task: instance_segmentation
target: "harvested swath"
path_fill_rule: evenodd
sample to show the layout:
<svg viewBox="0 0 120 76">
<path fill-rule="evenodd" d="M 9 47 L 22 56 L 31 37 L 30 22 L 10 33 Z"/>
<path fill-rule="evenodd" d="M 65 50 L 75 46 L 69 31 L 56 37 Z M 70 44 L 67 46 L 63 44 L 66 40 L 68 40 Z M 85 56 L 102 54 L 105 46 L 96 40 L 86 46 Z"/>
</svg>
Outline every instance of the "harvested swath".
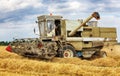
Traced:
<svg viewBox="0 0 120 76">
<path fill-rule="evenodd" d="M 38 60 L 34 59 L 30 59 L 19 56 L 13 53 L 6 52 L 4 49 L 6 48 L 4 47 L 0 47 L 0 76 L 13 76 L 13 75 L 17 76 L 21 75 L 19 76 L 71 76 L 69 75 L 76 76 L 120 76 L 120 58 L 114 57 L 99 58 L 92 60 L 83 60 L 79 58 L 54 58 L 53 60 L 49 61 Z"/>
<path fill-rule="evenodd" d="M 19 60 L 14 59 L 8 60 L 10 59 L 6 59 L 2 60 L 1 58 L 0 63 L 0 68 L 5 69 L 10 72 L 15 73 L 13 72 L 17 73 L 24 74 L 22 73 L 31 72 L 28 74 L 31 74 L 32 72 L 33 75 L 37 73 L 38 74 L 42 74 L 40 73 L 44 74 L 43 73 L 49 74 L 53 75 L 51 74 L 60 75 L 86 75 L 84 76 L 91 75 L 95 75 L 99 76 L 100 75 L 100 76 L 104 74 L 105 75 L 112 75 L 110 74 L 116 75 L 116 71 L 113 70 L 120 70 L 120 68 L 108 67 L 98 67 L 94 66 L 82 65 L 69 64 L 68 62 L 67 64 L 61 63 L 53 63 L 49 62 L 37 61 L 30 60 L 24 59 L 26 60 L 21 60 L 17 59 Z M 98 73 L 99 75 L 97 75 Z"/>
</svg>

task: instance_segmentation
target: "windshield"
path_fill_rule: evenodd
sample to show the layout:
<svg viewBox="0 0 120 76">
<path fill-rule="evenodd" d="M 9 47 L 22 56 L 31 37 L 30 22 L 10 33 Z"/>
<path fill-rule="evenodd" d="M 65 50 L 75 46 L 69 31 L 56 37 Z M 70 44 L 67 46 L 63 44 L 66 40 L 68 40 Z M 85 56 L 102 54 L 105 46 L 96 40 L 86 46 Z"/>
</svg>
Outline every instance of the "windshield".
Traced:
<svg viewBox="0 0 120 76">
<path fill-rule="evenodd" d="M 40 25 L 40 30 L 41 28 L 40 33 L 43 38 L 45 35 L 45 29 L 44 22 L 41 22 Z"/>
<path fill-rule="evenodd" d="M 47 37 L 51 37 L 55 36 L 55 27 L 54 20 L 48 20 L 47 23 Z"/>
<path fill-rule="evenodd" d="M 54 21 L 52 20 L 48 20 L 47 23 L 47 32 L 50 33 L 54 28 Z"/>
</svg>

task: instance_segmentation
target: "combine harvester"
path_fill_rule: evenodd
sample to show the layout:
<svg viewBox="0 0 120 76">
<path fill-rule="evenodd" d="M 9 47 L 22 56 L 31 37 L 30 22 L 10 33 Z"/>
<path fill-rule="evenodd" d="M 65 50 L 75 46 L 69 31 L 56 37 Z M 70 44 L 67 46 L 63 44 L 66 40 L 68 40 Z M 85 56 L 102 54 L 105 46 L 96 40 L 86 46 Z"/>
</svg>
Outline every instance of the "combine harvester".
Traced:
<svg viewBox="0 0 120 76">
<path fill-rule="evenodd" d="M 20 39 L 16 39 L 10 43 L 8 47 L 5 49 L 8 51 L 13 52 L 26 57 L 33 57 L 45 59 L 51 59 L 56 56 L 59 57 L 69 58 L 70 57 L 75 57 L 90 58 L 94 56 L 104 57 L 107 56 L 106 52 L 100 50 L 106 45 L 113 45 L 117 43 L 116 37 L 116 28 L 100 27 L 97 26 L 97 21 L 89 21 L 93 18 L 97 19 L 98 21 L 100 18 L 99 14 L 98 12 L 94 12 L 85 20 L 79 19 L 81 20 L 69 20 L 63 19 L 63 17 L 62 16 L 54 15 L 43 15 L 38 17 L 38 22 L 37 20 L 39 31 L 39 38 L 30 38 Z M 34 31 L 36 35 L 36 31 L 34 29 Z"/>
</svg>

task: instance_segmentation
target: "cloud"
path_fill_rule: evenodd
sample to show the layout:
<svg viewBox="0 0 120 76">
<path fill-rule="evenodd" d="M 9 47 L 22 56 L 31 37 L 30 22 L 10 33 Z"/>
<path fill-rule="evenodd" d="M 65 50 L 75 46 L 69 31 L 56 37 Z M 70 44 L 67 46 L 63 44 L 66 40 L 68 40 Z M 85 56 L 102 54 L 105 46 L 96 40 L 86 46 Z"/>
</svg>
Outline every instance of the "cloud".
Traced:
<svg viewBox="0 0 120 76">
<path fill-rule="evenodd" d="M 84 3 L 81 2 L 83 1 L 71 1 L 73 2 L 69 1 L 67 2 L 65 2 L 61 4 L 62 3 L 57 3 L 55 4 L 53 3 L 48 6 L 48 11 L 51 12 L 59 13 L 57 12 L 62 13 L 66 13 L 64 12 L 70 13 L 74 11 L 77 11 L 75 12 L 80 11 L 85 11 L 89 8 L 88 3 L 89 4 L 87 1 L 88 4 L 86 4 L 83 0 Z"/>
<path fill-rule="evenodd" d="M 35 22 L 37 19 L 38 14 L 34 15 L 27 15 L 23 16 L 23 19 L 22 20 L 20 19 L 16 21 L 17 20 L 11 20 L 10 18 L 6 19 L 5 20 L 4 22 L 0 23 L 0 41 L 10 41 L 14 39 L 12 38 L 34 38 L 38 37 L 38 36 L 34 34 L 33 30 L 35 27 L 37 29 L 37 33 L 38 33 L 38 29 L 37 28 L 38 28 L 36 23 Z"/>
<path fill-rule="evenodd" d="M 42 6 L 42 2 L 41 4 L 40 0 L 0 0 L 1 5 L 0 6 L 0 11 L 4 12 L 6 12 L 4 13 L 9 12 L 17 10 L 22 9 L 29 7 L 32 7 L 37 8 Z"/>
<path fill-rule="evenodd" d="M 21 21 L 19 22 L 15 23 L 17 22 L 12 22 L 4 23 L 0 24 L 0 28 L 1 26 L 0 31 L 0 40 L 7 41 L 5 40 L 9 41 L 14 39 L 12 38 L 32 38 L 39 37 L 35 35 L 33 31 L 34 27 L 37 27 L 37 24 L 28 22 L 25 23 L 25 22 L 22 23 Z"/>
<path fill-rule="evenodd" d="M 10 21 L 18 21 L 24 19 L 25 16 L 32 15 L 42 12 L 44 12 L 44 9 L 41 9 L 45 6 L 42 4 L 42 0 L 0 0 L 1 5 L 0 6 L 0 23 L 2 23 Z"/>
<path fill-rule="evenodd" d="M 99 1 L 95 1 L 91 4 L 93 4 L 96 9 L 97 10 L 103 12 L 119 12 L 120 10 L 119 11 L 120 5 L 120 1 L 118 0 L 101 0 Z M 97 7 L 95 7 L 95 6 L 96 6 Z"/>
<path fill-rule="evenodd" d="M 120 8 L 120 1 L 118 0 L 109 0 L 109 4 L 108 7 L 113 8 Z"/>
</svg>

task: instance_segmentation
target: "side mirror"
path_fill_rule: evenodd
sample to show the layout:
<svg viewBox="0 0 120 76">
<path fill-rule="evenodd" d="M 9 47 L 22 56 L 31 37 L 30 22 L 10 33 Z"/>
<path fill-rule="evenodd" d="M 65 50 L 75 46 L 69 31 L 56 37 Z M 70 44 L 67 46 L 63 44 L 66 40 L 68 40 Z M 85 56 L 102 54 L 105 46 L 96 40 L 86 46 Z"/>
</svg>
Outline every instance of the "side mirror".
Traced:
<svg viewBox="0 0 120 76">
<path fill-rule="evenodd" d="M 34 29 L 34 35 L 36 32 L 35 27 Z"/>
<path fill-rule="evenodd" d="M 34 27 L 34 31 L 33 29 L 35 35 L 41 36 L 40 35 L 36 33 L 36 29 Z"/>
<path fill-rule="evenodd" d="M 35 23 L 38 23 L 38 21 L 35 21 Z"/>
</svg>

